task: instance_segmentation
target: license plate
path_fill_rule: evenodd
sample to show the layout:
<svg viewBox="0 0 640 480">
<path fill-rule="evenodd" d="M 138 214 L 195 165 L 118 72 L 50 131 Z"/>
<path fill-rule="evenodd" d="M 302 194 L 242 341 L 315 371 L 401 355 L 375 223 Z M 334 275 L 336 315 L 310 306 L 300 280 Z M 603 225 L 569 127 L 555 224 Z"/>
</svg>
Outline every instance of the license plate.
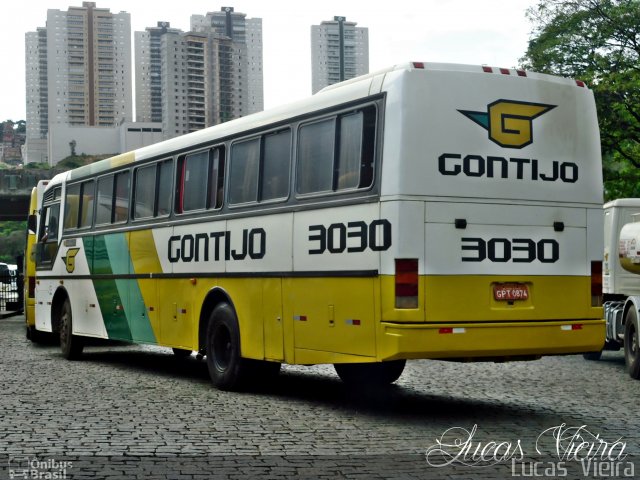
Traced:
<svg viewBox="0 0 640 480">
<path fill-rule="evenodd" d="M 528 287 L 524 284 L 498 284 L 493 287 L 494 300 L 499 301 L 504 301 L 527 300 L 529 296 Z"/>
</svg>

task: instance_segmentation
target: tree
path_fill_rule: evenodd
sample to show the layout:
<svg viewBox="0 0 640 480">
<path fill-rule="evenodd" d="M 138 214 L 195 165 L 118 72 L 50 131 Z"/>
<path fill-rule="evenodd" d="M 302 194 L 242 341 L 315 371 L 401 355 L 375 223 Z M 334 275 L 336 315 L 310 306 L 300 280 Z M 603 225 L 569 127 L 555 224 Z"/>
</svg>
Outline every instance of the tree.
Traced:
<svg viewBox="0 0 640 480">
<path fill-rule="evenodd" d="M 529 9 L 526 14 L 534 26 L 526 54 L 521 60 L 524 67 L 539 72 L 566 76 L 586 81 L 594 93 L 599 120 L 604 167 L 605 195 L 609 199 L 625 196 L 640 196 L 640 0 L 541 0 L 538 5 Z"/>
<path fill-rule="evenodd" d="M 13 264 L 16 263 L 16 257 L 24 252 L 25 244 L 25 238 L 26 222 L 10 221 L 5 222 L 0 222 L 0 237 L 3 241 L 0 241 L 0 262 Z"/>
</svg>

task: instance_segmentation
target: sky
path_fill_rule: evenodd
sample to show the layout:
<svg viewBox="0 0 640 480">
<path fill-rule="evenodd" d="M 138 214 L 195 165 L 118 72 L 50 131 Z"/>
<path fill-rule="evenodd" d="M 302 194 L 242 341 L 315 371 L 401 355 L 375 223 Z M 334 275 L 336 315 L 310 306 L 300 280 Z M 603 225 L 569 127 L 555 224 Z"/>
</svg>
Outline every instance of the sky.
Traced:
<svg viewBox="0 0 640 480">
<path fill-rule="evenodd" d="M 203 15 L 227 5 L 251 18 L 262 18 L 265 109 L 311 95 L 310 26 L 340 15 L 369 29 L 369 72 L 409 61 L 442 62 L 491 65 L 498 67 L 515 67 L 525 52 L 532 26 L 525 16 L 527 8 L 536 4 L 536 0 L 398 0 L 387 2 L 372 0 L 221 0 L 217 2 L 198 0 L 96 0 L 97 7 L 110 9 L 112 13 L 130 12 L 132 33 L 156 25 L 158 21 L 169 21 L 173 27 L 188 31 L 191 14 Z M 67 10 L 69 6 L 82 6 L 82 0 L 18 0 L 3 3 L 3 12 L 0 18 L 0 37 L 3 71 L 0 75 L 0 121 L 25 119 L 25 33 L 46 26 L 47 9 Z"/>
</svg>

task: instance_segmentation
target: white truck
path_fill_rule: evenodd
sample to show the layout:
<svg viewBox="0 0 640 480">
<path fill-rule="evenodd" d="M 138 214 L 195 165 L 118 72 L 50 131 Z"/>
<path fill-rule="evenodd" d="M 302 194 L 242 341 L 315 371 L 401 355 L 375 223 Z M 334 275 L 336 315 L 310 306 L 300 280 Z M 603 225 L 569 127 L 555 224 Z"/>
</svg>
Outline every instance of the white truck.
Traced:
<svg viewBox="0 0 640 480">
<path fill-rule="evenodd" d="M 640 379 L 639 325 L 640 311 L 640 199 L 619 199 L 604 204 L 604 247 L 603 280 L 604 311 L 606 322 L 606 339 L 603 350 L 617 350 L 624 348 L 626 365 L 631 378 Z M 583 354 L 586 359 L 595 360 L 600 358 L 601 352 Z"/>
</svg>

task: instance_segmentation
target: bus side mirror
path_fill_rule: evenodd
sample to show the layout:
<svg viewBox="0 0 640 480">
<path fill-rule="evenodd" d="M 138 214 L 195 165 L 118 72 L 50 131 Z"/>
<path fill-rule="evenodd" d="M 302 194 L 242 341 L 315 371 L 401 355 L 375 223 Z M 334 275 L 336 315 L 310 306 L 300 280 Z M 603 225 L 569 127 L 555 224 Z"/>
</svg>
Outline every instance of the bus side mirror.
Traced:
<svg viewBox="0 0 640 480">
<path fill-rule="evenodd" d="M 37 229 L 37 216 L 35 215 L 28 215 L 27 225 L 29 232 L 35 234 Z"/>
</svg>

